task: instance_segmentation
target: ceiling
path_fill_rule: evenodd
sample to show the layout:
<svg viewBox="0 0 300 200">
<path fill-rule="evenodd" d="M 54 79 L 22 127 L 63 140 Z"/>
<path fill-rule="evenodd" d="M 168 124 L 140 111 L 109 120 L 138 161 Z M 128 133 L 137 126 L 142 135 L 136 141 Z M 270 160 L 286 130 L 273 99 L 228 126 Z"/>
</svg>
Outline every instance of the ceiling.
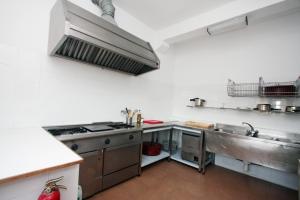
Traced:
<svg viewBox="0 0 300 200">
<path fill-rule="evenodd" d="M 209 11 L 235 0 L 114 0 L 114 3 L 119 7 L 123 9 L 153 29 L 158 30 L 179 22 L 189 18 Z"/>
</svg>

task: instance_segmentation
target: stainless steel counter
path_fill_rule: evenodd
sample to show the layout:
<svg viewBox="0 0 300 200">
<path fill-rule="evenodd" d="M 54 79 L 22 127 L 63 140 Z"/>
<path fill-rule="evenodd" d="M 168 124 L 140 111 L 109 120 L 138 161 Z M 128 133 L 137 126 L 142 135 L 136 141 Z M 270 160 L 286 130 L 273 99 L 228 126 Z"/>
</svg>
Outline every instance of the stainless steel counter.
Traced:
<svg viewBox="0 0 300 200">
<path fill-rule="evenodd" d="M 85 133 L 79 133 L 63 135 L 59 135 L 55 136 L 56 139 L 62 142 L 85 139 L 101 137 L 106 136 L 116 135 L 129 133 L 132 132 L 142 131 L 143 129 L 140 127 L 135 127 L 131 128 L 125 128 L 109 130 L 105 131 L 93 132 L 88 131 Z M 74 127 L 90 125 L 88 124 L 77 124 L 75 125 L 57 126 L 50 126 L 42 127 L 46 130 L 60 128 L 70 128 Z"/>
<path fill-rule="evenodd" d="M 300 143 L 289 142 L 299 138 L 300 134 L 280 132 L 272 130 L 259 130 L 259 135 L 264 137 L 252 137 L 241 134 L 223 132 L 221 131 L 217 132 L 212 129 L 204 129 L 187 126 L 183 122 L 173 121 L 159 124 L 143 124 L 140 126 L 136 126 L 132 128 L 124 129 L 120 129 L 98 132 L 90 132 L 83 134 L 68 135 L 56 136 L 57 139 L 64 142 L 66 141 L 91 138 L 113 135 L 122 134 L 137 131 L 149 132 L 156 131 L 174 129 L 185 129 L 197 131 L 204 131 L 206 135 L 207 150 L 212 152 L 230 156 L 234 158 L 239 159 L 269 167 L 285 171 L 296 173 L 297 171 L 297 160 L 299 159 L 298 155 L 300 154 Z M 275 140 L 270 136 L 273 136 L 281 140 Z M 235 155 L 231 153 L 235 151 Z M 233 146 L 235 150 L 232 150 Z"/>
<path fill-rule="evenodd" d="M 248 136 L 246 127 L 221 124 L 217 124 L 216 129 L 207 131 L 205 141 L 207 151 L 231 157 L 237 159 L 271 168 L 296 174 L 298 169 L 298 161 L 300 153 L 300 134 L 260 129 L 256 136 Z"/>
<path fill-rule="evenodd" d="M 298 187 L 298 200 L 300 200 L 300 158 L 298 161 L 298 182 L 299 180 Z"/>
</svg>

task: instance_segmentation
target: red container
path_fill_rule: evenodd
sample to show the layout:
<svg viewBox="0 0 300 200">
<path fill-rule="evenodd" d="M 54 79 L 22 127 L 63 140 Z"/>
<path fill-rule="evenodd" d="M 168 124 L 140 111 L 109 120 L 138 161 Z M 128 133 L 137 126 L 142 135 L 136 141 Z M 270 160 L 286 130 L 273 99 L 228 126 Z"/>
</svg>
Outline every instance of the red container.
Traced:
<svg viewBox="0 0 300 200">
<path fill-rule="evenodd" d="M 283 85 L 279 86 L 268 86 L 263 89 L 265 89 L 264 94 L 267 96 L 294 96 L 296 93 L 296 87 L 293 85 Z"/>
<path fill-rule="evenodd" d="M 157 120 L 144 120 L 143 123 L 148 124 L 159 124 L 163 123 L 163 121 Z"/>
<path fill-rule="evenodd" d="M 161 144 L 152 142 L 143 142 L 143 151 L 142 151 L 144 155 L 152 156 L 156 156 L 160 154 L 162 146 Z"/>
</svg>

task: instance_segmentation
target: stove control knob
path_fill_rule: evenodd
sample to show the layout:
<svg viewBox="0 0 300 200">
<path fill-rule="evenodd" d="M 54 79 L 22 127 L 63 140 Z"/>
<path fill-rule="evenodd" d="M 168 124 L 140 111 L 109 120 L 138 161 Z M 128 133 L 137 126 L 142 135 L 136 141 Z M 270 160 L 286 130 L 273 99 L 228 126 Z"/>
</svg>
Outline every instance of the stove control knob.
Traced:
<svg viewBox="0 0 300 200">
<path fill-rule="evenodd" d="M 72 144 L 71 149 L 74 151 L 78 150 L 78 145 L 76 144 Z"/>
<path fill-rule="evenodd" d="M 105 144 L 110 144 L 110 139 L 108 137 L 105 141 Z"/>
<path fill-rule="evenodd" d="M 132 136 L 131 134 L 129 137 L 129 140 L 133 140 L 134 138 L 133 134 Z"/>
</svg>

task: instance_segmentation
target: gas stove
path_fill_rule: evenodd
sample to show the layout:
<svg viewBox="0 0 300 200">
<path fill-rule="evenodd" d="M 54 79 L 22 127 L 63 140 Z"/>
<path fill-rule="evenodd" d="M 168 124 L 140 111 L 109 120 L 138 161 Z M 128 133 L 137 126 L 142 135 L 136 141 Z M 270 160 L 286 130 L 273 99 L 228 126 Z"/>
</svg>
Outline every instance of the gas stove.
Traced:
<svg viewBox="0 0 300 200">
<path fill-rule="evenodd" d="M 120 122 L 97 122 L 90 124 L 76 125 L 64 126 L 46 127 L 45 129 L 54 136 L 68 135 L 81 134 L 85 134 L 93 132 L 99 132 L 112 130 L 119 129 L 126 129 L 135 127 L 131 125 L 130 125 Z"/>
<path fill-rule="evenodd" d="M 64 128 L 50 129 L 46 130 L 54 136 L 65 135 L 80 134 L 79 133 L 83 134 L 88 132 L 88 130 L 82 127 L 77 127 L 73 128 Z"/>
</svg>

